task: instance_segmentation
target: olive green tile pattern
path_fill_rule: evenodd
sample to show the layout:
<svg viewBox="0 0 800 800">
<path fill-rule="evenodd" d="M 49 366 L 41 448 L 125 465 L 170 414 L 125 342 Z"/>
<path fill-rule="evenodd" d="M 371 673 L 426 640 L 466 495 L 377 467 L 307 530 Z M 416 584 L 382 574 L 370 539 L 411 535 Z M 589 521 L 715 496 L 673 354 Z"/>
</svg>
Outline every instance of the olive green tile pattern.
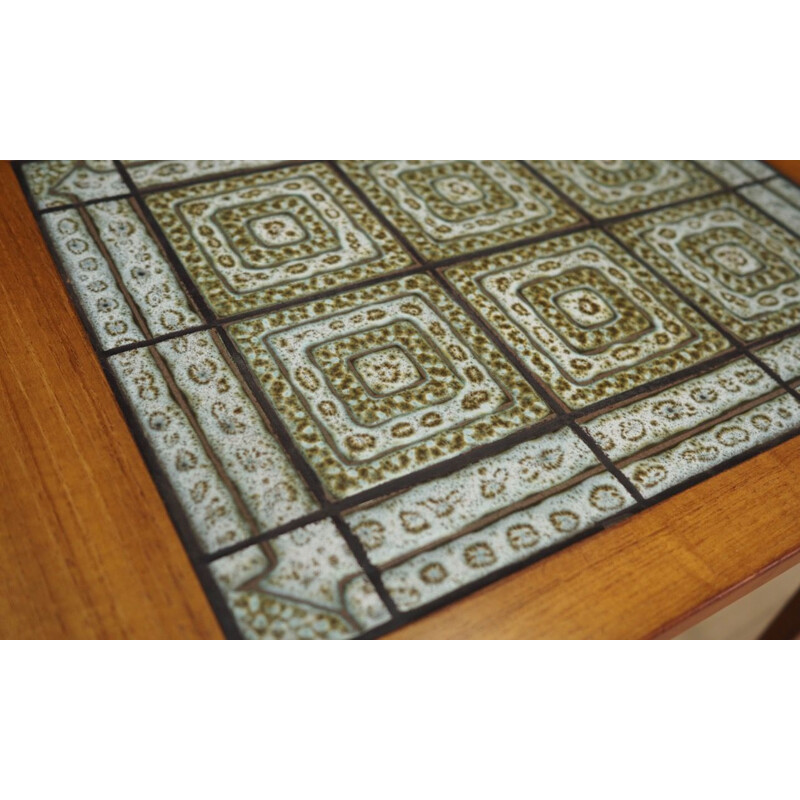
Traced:
<svg viewBox="0 0 800 800">
<path fill-rule="evenodd" d="M 742 341 L 750 341 L 782 331 L 800 322 L 800 240 L 736 195 L 721 195 L 638 217 L 614 226 L 612 230 L 629 247 L 683 292 L 709 315 Z"/>
<path fill-rule="evenodd" d="M 475 580 L 577 536 L 586 529 L 633 505 L 633 499 L 622 485 L 602 467 L 586 445 L 572 430 L 563 428 L 452 473 L 348 514 L 345 518 L 362 543 L 371 562 L 381 568 L 385 585 L 400 610 L 407 611 L 436 599 Z"/>
<path fill-rule="evenodd" d="M 227 362 L 214 336 L 206 330 L 166 341 L 154 347 L 136 349 L 112 356 L 109 361 L 146 437 L 190 521 L 195 542 L 203 551 L 214 552 L 301 517 L 319 507 Z"/>
<path fill-rule="evenodd" d="M 585 429 L 645 497 L 652 497 L 703 472 L 800 426 L 800 401 L 788 394 L 763 370 L 746 358 L 741 358 L 721 368 L 610 411 L 584 423 Z"/>
<path fill-rule="evenodd" d="M 65 206 L 78 202 L 110 197 L 129 193 L 127 187 L 112 161 L 41 161 L 25 164 L 22 168 L 29 191 L 36 207 L 40 210 Z"/>
<path fill-rule="evenodd" d="M 56 263 L 222 627 L 230 637 L 256 639 L 347 639 L 379 636 L 800 433 L 800 189 L 759 162 L 327 161 L 118 161 L 23 162 L 14 166 Z"/>
<path fill-rule="evenodd" d="M 593 230 L 573 234 L 446 268 L 444 275 L 490 324 L 528 367 L 572 409 L 581 408 L 643 385 L 657 378 L 697 364 L 730 348 L 726 339 L 603 232 Z"/>
<path fill-rule="evenodd" d="M 530 161 L 531 165 L 584 210 L 598 219 L 607 219 L 705 195 L 721 188 L 722 184 L 689 161 L 618 161 Z"/>
<path fill-rule="evenodd" d="M 346 173 L 426 259 L 435 260 L 464 255 L 538 235 L 572 227 L 581 222 L 581 218 L 518 162 L 506 161 L 342 161 Z"/>
<path fill-rule="evenodd" d="M 280 163 L 280 161 L 236 160 L 177 160 L 165 161 L 123 161 L 133 182 L 140 188 L 144 189 L 201 178 L 211 177 L 225 173 L 238 171 L 250 168 L 265 167 Z"/>
<path fill-rule="evenodd" d="M 231 325 L 231 334 L 299 448 L 332 497 L 345 497 L 502 438 L 548 416 L 548 407 L 509 362 L 429 275 L 416 275 L 286 309 Z M 377 351 L 383 353 L 377 382 L 362 362 Z"/>
<path fill-rule="evenodd" d="M 218 560 L 212 564 L 211 571 L 244 636 L 253 639 L 334 639 L 351 638 L 388 621 L 390 615 L 368 578 L 363 572 L 331 520 L 325 519 L 279 536 L 272 540 L 248 547 Z"/>
</svg>

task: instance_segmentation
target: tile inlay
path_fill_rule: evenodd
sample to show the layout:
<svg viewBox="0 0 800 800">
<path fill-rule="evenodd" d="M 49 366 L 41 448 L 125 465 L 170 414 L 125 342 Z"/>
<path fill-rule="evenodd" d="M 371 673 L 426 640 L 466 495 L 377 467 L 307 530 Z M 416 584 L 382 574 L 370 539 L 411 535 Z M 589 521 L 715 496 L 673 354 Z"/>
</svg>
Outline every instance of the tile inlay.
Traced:
<svg viewBox="0 0 800 800">
<path fill-rule="evenodd" d="M 756 161 L 439 161 L 30 161 L 14 165 L 60 271 L 222 626 L 229 636 L 259 639 L 339 639 L 380 635 L 678 492 L 800 432 L 800 188 Z"/>
<path fill-rule="evenodd" d="M 529 163 L 588 213 L 599 219 L 606 219 L 708 194 L 722 188 L 719 183 L 690 162 L 684 161 L 532 161 Z"/>
</svg>

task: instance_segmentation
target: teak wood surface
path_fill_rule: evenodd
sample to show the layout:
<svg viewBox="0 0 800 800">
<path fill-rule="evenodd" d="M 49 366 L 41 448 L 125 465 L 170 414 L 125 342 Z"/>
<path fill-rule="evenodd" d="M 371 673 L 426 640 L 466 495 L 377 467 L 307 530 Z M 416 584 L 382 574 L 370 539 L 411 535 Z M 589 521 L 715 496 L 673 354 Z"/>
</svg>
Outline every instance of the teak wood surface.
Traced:
<svg viewBox="0 0 800 800">
<path fill-rule="evenodd" d="M 8 162 L 0 163 L 0 634 L 7 638 L 219 638 L 221 632 L 57 272 Z M 799 436 L 390 634 L 389 638 L 634 638 L 673 635 L 800 560 L 800 440 Z M 773 166 L 800 181 L 800 161 L 772 161 Z"/>
</svg>

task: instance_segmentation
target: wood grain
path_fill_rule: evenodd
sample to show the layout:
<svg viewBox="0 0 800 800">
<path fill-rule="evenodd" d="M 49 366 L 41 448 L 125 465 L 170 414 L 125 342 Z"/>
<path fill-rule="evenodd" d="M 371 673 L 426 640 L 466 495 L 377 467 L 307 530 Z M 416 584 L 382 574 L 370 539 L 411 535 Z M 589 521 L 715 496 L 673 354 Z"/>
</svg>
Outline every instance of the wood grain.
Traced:
<svg viewBox="0 0 800 800">
<path fill-rule="evenodd" d="M 0 484 L 0 635 L 6 637 L 219 637 L 221 633 L 156 490 L 113 397 L 8 164 L 1 163 L 0 168 Z M 389 638 L 641 637 L 673 634 L 800 560 L 800 439 L 794 439 L 392 634 Z M 770 162 L 799 180 L 800 162 Z"/>
<path fill-rule="evenodd" d="M 0 163 L 0 481 L 0 635 L 7 638 L 112 637 L 148 638 L 219 637 L 221 632 L 73 308 L 8 164 Z"/>
</svg>

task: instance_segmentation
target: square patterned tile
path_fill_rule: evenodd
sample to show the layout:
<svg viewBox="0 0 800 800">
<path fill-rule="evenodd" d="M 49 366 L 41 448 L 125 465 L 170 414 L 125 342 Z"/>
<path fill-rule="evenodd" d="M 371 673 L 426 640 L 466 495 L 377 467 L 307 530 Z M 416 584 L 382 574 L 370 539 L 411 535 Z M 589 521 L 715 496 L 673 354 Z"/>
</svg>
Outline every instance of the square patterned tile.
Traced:
<svg viewBox="0 0 800 800">
<path fill-rule="evenodd" d="M 61 263 L 66 278 L 78 300 L 90 327 L 104 350 L 135 343 L 202 324 L 202 320 L 181 286 L 159 246 L 132 201 L 125 199 L 97 203 L 81 209 L 56 210 L 44 216 L 43 223 Z"/>
<path fill-rule="evenodd" d="M 133 349 L 110 357 L 108 361 L 155 457 L 188 520 L 197 546 L 208 553 L 246 540 L 299 518 L 319 507 L 280 446 L 268 424 L 233 371 L 213 334 L 204 331 L 169 340 L 154 347 Z"/>
<path fill-rule="evenodd" d="M 343 161 L 344 170 L 425 259 L 435 260 L 464 255 L 538 235 L 571 227 L 581 222 L 581 218 L 519 163 L 510 161 Z"/>
<path fill-rule="evenodd" d="M 32 161 L 16 169 L 176 527 L 227 633 L 254 639 L 337 639 L 379 635 L 800 432 L 800 190 L 758 162 L 276 161 Z"/>
<path fill-rule="evenodd" d="M 40 161 L 28 163 L 21 167 L 31 196 L 37 208 L 41 210 L 69 205 L 80 202 L 127 194 L 129 190 L 111 160 L 78 161 Z"/>
<path fill-rule="evenodd" d="M 347 514 L 346 519 L 374 565 L 380 568 L 383 582 L 400 610 L 407 612 L 571 539 L 632 505 L 634 501 L 618 480 L 603 470 L 589 448 L 569 429 L 565 428 L 516 446 L 503 453 Z"/>
<path fill-rule="evenodd" d="M 251 546 L 215 561 L 211 566 L 212 575 L 219 586 L 241 632 L 247 639 L 332 639 L 351 638 L 390 620 L 390 615 L 369 579 L 364 573 L 332 521 L 324 519 L 262 543 Z"/>
<path fill-rule="evenodd" d="M 797 429 L 800 424 L 800 402 L 785 391 L 759 367 L 747 358 L 739 358 L 730 364 L 600 415 L 582 424 L 587 432 L 617 465 L 644 497 L 650 498 Z"/>
<path fill-rule="evenodd" d="M 415 263 L 384 226 L 351 191 L 328 165 L 318 162 L 181 187 L 147 195 L 145 200 L 186 270 L 215 313 L 222 317 L 286 302 L 410 267 Z"/>
<path fill-rule="evenodd" d="M 494 441 L 546 417 L 548 407 L 490 341 L 429 275 L 416 275 L 297 306 L 233 325 L 228 329 L 296 443 L 332 497 L 347 496 Z"/>
<path fill-rule="evenodd" d="M 735 195 L 722 195 L 645 215 L 614 226 L 613 231 L 633 250 L 732 334 L 744 341 L 752 341 L 787 328 L 800 322 L 800 241 Z"/>
<path fill-rule="evenodd" d="M 597 219 L 606 219 L 698 197 L 720 189 L 722 185 L 690 161 L 531 161 L 530 164 L 583 209 Z"/>
<path fill-rule="evenodd" d="M 571 409 L 581 408 L 641 386 L 654 379 L 697 364 L 729 347 L 724 337 L 604 233 L 588 230 L 446 268 L 443 274 L 473 306 L 535 374 Z"/>
</svg>

